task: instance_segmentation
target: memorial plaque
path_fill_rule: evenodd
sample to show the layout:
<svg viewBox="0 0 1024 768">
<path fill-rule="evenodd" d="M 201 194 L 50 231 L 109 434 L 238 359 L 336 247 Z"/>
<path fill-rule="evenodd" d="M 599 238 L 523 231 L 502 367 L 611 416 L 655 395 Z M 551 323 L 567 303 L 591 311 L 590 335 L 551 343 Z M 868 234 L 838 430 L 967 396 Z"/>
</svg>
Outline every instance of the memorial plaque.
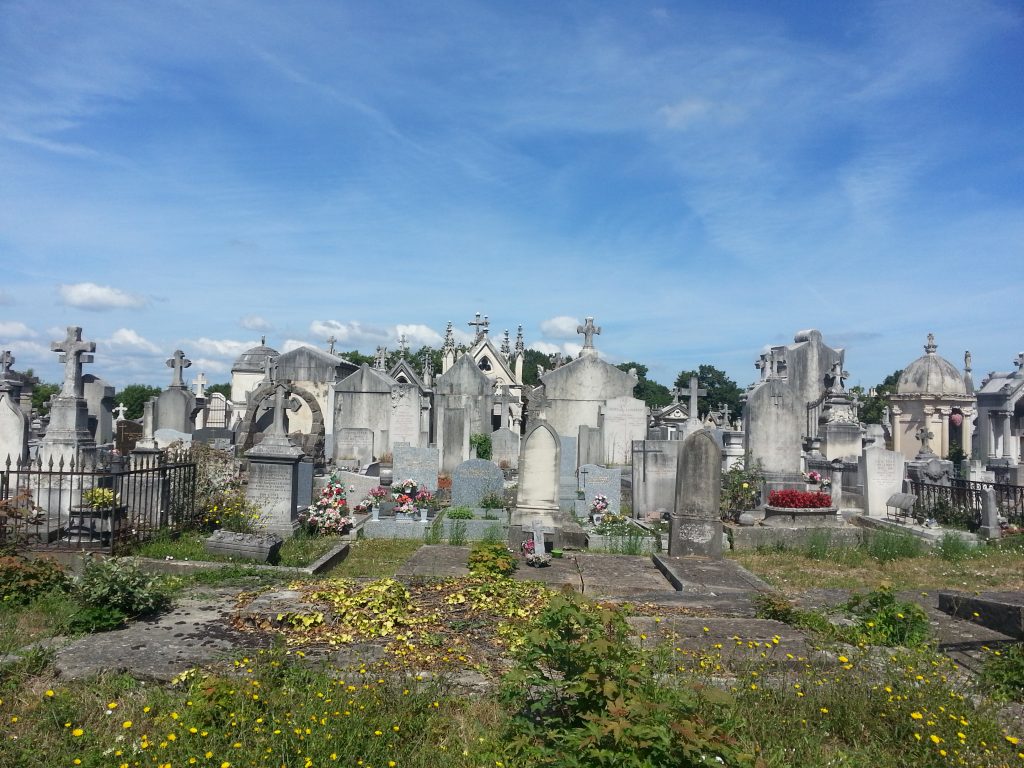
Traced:
<svg viewBox="0 0 1024 768">
<path fill-rule="evenodd" d="M 608 468 L 597 465 L 589 464 L 580 467 L 579 474 L 580 487 L 584 490 L 585 511 L 589 512 L 595 496 L 599 494 L 604 495 L 608 500 L 607 514 L 620 515 L 621 507 L 621 484 L 622 470 L 618 468 Z"/>
</svg>

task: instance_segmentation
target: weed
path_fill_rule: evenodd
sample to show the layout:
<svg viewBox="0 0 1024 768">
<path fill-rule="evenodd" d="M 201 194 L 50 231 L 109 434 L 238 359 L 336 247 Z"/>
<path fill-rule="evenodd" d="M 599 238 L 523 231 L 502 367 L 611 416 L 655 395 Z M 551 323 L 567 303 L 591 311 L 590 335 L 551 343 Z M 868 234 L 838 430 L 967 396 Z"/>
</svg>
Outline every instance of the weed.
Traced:
<svg viewBox="0 0 1024 768">
<path fill-rule="evenodd" d="M 976 548 L 952 532 L 947 532 L 940 541 L 936 547 L 935 551 L 941 559 L 951 562 L 959 562 L 976 555 Z"/>
<path fill-rule="evenodd" d="M 1017 643 L 993 652 L 986 660 L 981 670 L 980 681 L 983 689 L 995 700 L 1024 702 L 1024 643 Z"/>
<path fill-rule="evenodd" d="M 468 567 L 472 573 L 506 576 L 514 572 L 518 567 L 518 561 L 515 557 L 502 542 L 492 541 L 481 541 L 474 545 L 468 559 Z"/>
<path fill-rule="evenodd" d="M 448 544 L 454 546 L 465 546 L 467 539 L 467 523 L 463 520 L 453 520 L 448 529 Z"/>
</svg>

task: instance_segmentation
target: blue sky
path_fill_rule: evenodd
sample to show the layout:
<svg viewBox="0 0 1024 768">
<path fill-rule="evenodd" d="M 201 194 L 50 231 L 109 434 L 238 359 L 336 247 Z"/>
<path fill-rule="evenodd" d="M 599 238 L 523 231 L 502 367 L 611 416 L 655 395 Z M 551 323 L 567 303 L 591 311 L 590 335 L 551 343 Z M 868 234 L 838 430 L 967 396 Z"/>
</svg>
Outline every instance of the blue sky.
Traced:
<svg viewBox="0 0 1024 768">
<path fill-rule="evenodd" d="M 231 2 L 81 3 L 0 1 L 0 344 L 49 381 L 60 377 L 49 343 L 73 323 L 99 344 L 91 371 L 116 384 L 170 382 L 164 360 L 181 347 L 210 381 L 226 381 L 232 359 L 264 334 L 278 350 L 337 336 L 339 348 L 369 351 L 404 332 L 416 343 L 437 343 L 449 319 L 463 332 L 476 311 L 488 314 L 497 333 L 522 323 L 528 344 L 549 351 L 578 349 L 575 323 L 590 314 L 604 330 L 596 345 L 610 361 L 639 360 L 667 385 L 680 370 L 711 362 L 746 386 L 759 350 L 813 326 L 846 352 L 852 382 L 870 386 L 919 355 L 928 331 L 955 365 L 970 348 L 977 374 L 1007 369 L 1024 344 L 1024 5 L 1018 2 L 710 3 Z"/>
</svg>

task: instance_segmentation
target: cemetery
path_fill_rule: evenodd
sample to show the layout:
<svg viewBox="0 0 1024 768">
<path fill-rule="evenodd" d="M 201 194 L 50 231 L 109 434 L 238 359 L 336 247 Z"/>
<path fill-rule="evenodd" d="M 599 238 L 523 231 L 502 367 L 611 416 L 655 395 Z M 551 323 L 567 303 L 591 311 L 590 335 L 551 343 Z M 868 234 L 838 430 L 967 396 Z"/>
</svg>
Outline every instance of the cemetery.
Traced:
<svg viewBox="0 0 1024 768">
<path fill-rule="evenodd" d="M 240 354 L 232 369 L 231 394 L 211 393 L 183 349 L 168 353 L 169 383 L 130 420 L 111 387 L 83 366 L 102 367 L 103 350 L 75 325 L 50 346 L 63 364 L 63 381 L 44 414 L 32 409 L 33 378 L 15 370 L 16 348 L 0 355 L 0 587 L 10 616 L 0 628 L 0 711 L 18 726 L 0 748 L 3 764 L 22 764 L 17 741 L 50 740 L 35 722 L 48 697 L 84 696 L 85 681 L 103 691 L 120 731 L 68 714 L 72 737 L 95 751 L 117 734 L 127 764 L 154 746 L 176 765 L 198 751 L 216 764 L 232 765 L 232 749 L 279 751 L 280 764 L 331 764 L 352 729 L 377 728 L 381 749 L 353 738 L 348 748 L 377 764 L 416 764 L 415 750 L 444 743 L 458 766 L 544 760 L 571 742 L 593 756 L 603 749 L 649 749 L 631 728 L 664 730 L 668 746 L 645 766 L 692 747 L 689 736 L 648 712 L 595 740 L 568 726 L 544 733 L 516 719 L 515 711 L 565 675 L 596 674 L 611 690 L 661 698 L 671 718 L 701 721 L 700 749 L 729 765 L 754 765 L 789 748 L 743 711 L 750 707 L 814 725 L 812 737 L 855 748 L 831 714 L 849 696 L 877 718 L 928 719 L 952 695 L 957 723 L 979 721 L 977 735 L 936 720 L 903 744 L 926 764 L 937 746 L 985 766 L 1012 763 L 1024 698 L 1024 580 L 1024 471 L 1021 460 L 1024 357 L 1014 373 L 992 373 L 975 389 L 967 354 L 963 372 L 938 355 L 935 339 L 904 369 L 880 424 L 862 422 L 860 393 L 847 390 L 846 353 L 811 328 L 759 355 L 738 414 L 726 404 L 702 409 L 709 390 L 693 375 L 666 406 L 653 409 L 635 395 L 640 376 L 604 361 L 594 342 L 604 331 L 591 316 L 578 327 L 583 349 L 526 384 L 523 331 L 493 343 L 488 318 L 477 314 L 471 343 L 458 345 L 450 322 L 435 373 L 431 355 L 410 361 L 406 343 L 389 365 L 385 348 L 359 366 L 333 351 L 301 347 L 281 355 L 265 342 Z M 324 732 L 272 744 L 258 718 L 272 716 L 279 734 L 290 723 L 274 664 L 325 701 L 346 698 L 348 710 L 318 717 Z M 228 729 L 203 749 L 191 736 L 210 725 L 189 713 L 187 734 L 165 714 L 215 689 L 251 734 Z M 881 647 L 901 661 L 876 673 L 898 690 L 880 710 L 868 683 L 854 674 Z M 159 706 L 141 689 L 116 693 L 104 659 L 119 659 L 113 670 L 162 685 Z M 473 738 L 442 737 L 436 719 L 420 721 L 410 705 L 443 710 Z M 616 697 L 600 692 L 598 709 L 559 715 L 562 723 L 609 717 Z M 725 681 L 729 715 L 698 694 L 708 676 Z M 945 692 L 937 698 L 899 677 L 917 668 Z M 244 674 L 262 692 L 241 703 L 228 674 Z M 484 697 L 493 722 L 473 722 L 466 697 Z M 42 699 L 17 686 L 34 675 L 49 681 Z M 765 704 L 757 691 L 785 684 L 795 693 Z M 647 679 L 623 677 L 622 664 L 641 658 Z M 552 644 L 568 626 L 580 634 L 566 650 Z M 50 619 L 29 619 L 49 601 L 60 607 Z M 836 675 L 822 691 L 803 693 L 821 675 Z M 890 736 L 874 735 L 871 749 L 893 750 Z M 396 679 L 410 702 L 393 699 L 389 686 Z M 42 623 L 20 637 L 21 621 Z M 974 705 L 954 692 L 973 689 Z"/>
</svg>

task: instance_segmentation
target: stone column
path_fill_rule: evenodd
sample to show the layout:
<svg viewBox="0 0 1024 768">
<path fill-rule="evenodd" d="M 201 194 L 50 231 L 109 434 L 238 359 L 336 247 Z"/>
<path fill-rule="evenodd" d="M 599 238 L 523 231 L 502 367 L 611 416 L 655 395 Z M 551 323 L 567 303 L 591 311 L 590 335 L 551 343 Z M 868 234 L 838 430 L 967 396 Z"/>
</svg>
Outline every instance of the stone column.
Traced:
<svg viewBox="0 0 1024 768">
<path fill-rule="evenodd" d="M 951 413 L 951 408 L 945 407 L 935 409 L 940 419 L 939 431 L 940 443 L 940 449 L 939 453 L 940 457 L 944 457 L 948 456 L 950 447 L 949 420 Z"/>
<path fill-rule="evenodd" d="M 985 431 L 987 439 L 988 447 L 987 457 L 991 460 L 996 459 L 996 434 L 995 413 L 990 409 L 986 411 L 986 427 Z"/>
<path fill-rule="evenodd" d="M 897 406 L 892 406 L 892 432 L 893 450 L 896 452 L 901 452 L 902 446 L 902 432 L 903 428 L 900 417 L 903 411 Z"/>
<path fill-rule="evenodd" d="M 843 492 L 842 485 L 844 470 L 844 462 L 840 459 L 834 459 L 830 465 L 830 477 L 831 487 L 832 505 L 838 509 L 841 509 L 843 498 Z"/>
<path fill-rule="evenodd" d="M 1007 411 L 1003 413 L 1002 432 L 1002 437 L 1001 454 L 1002 458 L 1012 460 L 1013 456 L 1011 425 L 1011 421 L 1012 411 Z"/>
</svg>

